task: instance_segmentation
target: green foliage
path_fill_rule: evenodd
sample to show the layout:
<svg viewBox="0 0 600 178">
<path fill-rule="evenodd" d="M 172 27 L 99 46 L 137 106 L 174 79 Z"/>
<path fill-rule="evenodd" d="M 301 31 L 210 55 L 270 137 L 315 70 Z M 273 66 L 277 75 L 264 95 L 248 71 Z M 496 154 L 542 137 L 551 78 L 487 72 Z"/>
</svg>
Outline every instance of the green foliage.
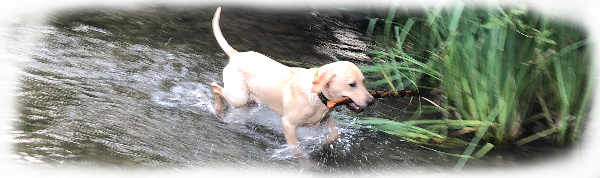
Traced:
<svg viewBox="0 0 600 178">
<path fill-rule="evenodd" d="M 438 134 L 422 128 L 413 125 L 400 122 L 390 121 L 392 120 L 371 117 L 362 118 L 359 122 L 362 124 L 376 125 L 375 129 L 382 131 L 389 134 L 398 136 L 404 138 L 409 141 L 417 143 L 425 143 L 433 137 L 444 138 L 444 136 Z"/>
<path fill-rule="evenodd" d="M 566 143 L 577 144 L 582 131 L 582 126 L 588 114 L 592 83 L 590 72 L 591 61 L 587 46 L 590 42 L 579 28 L 570 24 L 552 20 L 547 16 L 530 12 L 525 5 L 518 5 L 505 10 L 501 7 L 478 8 L 462 3 L 458 3 L 453 7 L 425 7 L 421 16 L 407 17 L 397 16 L 397 6 L 392 6 L 387 12 L 384 19 L 371 17 L 366 36 L 374 41 L 373 50 L 366 53 L 372 56 L 374 65 L 360 68 L 365 74 L 373 76 L 380 75 L 382 79 L 371 82 L 370 89 L 384 86 L 419 89 L 426 86 L 440 89 L 444 99 L 439 110 L 446 116 L 441 120 L 416 120 L 402 121 L 371 118 L 363 118 L 362 123 L 373 125 L 379 130 L 421 144 L 428 144 L 431 138 L 449 139 L 447 135 L 442 134 L 445 129 L 473 129 L 477 131 L 463 155 L 469 156 L 480 140 L 488 142 L 480 152 L 487 152 L 493 145 L 524 144 L 550 134 L 556 134 L 556 141 L 560 146 Z M 546 124 L 547 130 L 524 138 L 519 135 L 526 125 L 533 122 L 541 122 Z M 457 165 L 458 170 L 463 166 Z"/>
</svg>

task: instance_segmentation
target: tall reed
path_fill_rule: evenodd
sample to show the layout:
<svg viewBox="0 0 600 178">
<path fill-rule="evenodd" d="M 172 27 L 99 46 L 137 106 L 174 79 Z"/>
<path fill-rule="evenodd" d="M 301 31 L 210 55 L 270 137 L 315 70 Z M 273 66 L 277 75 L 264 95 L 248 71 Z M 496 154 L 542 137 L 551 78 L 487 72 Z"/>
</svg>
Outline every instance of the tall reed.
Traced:
<svg viewBox="0 0 600 178">
<path fill-rule="evenodd" d="M 394 88 L 421 88 L 425 86 L 441 89 L 441 98 L 445 98 L 441 104 L 441 108 L 427 107 L 444 113 L 444 118 L 440 120 L 425 119 L 425 120 L 392 121 L 401 124 L 393 124 L 379 120 L 384 118 L 365 118 L 365 124 L 371 124 L 382 130 L 416 142 L 413 132 L 429 136 L 417 138 L 427 138 L 450 139 L 445 133 L 448 129 L 476 131 L 464 154 L 469 156 L 480 140 L 495 145 L 526 144 L 534 140 L 551 135 L 559 145 L 578 143 L 589 108 L 592 83 L 590 72 L 591 61 L 587 46 L 590 42 L 578 26 L 555 20 L 549 16 L 530 12 L 525 5 L 514 6 L 506 8 L 497 6 L 480 8 L 460 2 L 451 7 L 436 6 L 423 8 L 424 13 L 412 17 L 398 16 L 397 6 L 392 6 L 380 19 L 372 15 L 366 36 L 374 41 L 374 50 L 368 52 L 373 58 L 373 65 L 360 68 L 365 74 L 373 76 L 379 75 L 382 79 L 372 82 L 372 88 L 380 88 L 385 85 Z M 542 123 L 546 130 L 534 131 L 525 131 L 525 126 L 533 123 Z M 537 132 L 530 135 L 520 135 L 528 132 Z M 409 133 L 398 133 L 399 129 Z M 428 144 L 426 140 L 417 143 Z M 427 131 L 414 128 L 425 128 Z"/>
</svg>

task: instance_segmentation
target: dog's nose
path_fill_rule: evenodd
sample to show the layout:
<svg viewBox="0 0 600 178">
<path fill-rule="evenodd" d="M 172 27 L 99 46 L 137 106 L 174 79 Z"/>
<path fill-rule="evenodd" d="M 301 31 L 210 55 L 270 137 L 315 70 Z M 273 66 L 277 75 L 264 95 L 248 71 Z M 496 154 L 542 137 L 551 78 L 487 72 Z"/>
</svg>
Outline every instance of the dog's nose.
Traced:
<svg viewBox="0 0 600 178">
<path fill-rule="evenodd" d="M 366 100 L 367 106 L 369 106 L 375 103 L 373 102 L 375 101 L 373 97 L 371 97 Z"/>
</svg>

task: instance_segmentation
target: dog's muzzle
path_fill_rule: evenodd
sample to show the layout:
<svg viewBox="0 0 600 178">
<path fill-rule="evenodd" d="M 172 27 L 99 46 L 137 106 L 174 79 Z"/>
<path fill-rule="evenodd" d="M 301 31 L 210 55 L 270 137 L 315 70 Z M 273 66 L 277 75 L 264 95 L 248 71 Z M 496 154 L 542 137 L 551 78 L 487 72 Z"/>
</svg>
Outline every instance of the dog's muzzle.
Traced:
<svg viewBox="0 0 600 178">
<path fill-rule="evenodd" d="M 362 107 L 353 101 L 346 104 L 345 105 L 349 110 L 355 113 L 359 113 L 365 110 L 364 109 L 364 108 L 369 106 L 373 104 L 374 102 L 374 98 L 369 98 L 365 101 L 367 105 L 368 106 Z"/>
</svg>

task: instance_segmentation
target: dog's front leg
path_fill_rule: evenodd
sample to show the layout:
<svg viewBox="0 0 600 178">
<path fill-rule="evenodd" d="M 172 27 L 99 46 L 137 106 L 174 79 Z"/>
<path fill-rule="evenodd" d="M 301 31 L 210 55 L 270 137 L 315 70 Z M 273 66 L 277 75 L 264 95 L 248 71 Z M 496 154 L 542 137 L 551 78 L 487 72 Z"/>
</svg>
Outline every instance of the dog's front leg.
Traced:
<svg viewBox="0 0 600 178">
<path fill-rule="evenodd" d="M 307 155 L 303 154 L 299 146 L 299 142 L 297 136 L 297 130 L 298 126 L 293 124 L 288 121 L 283 116 L 282 121 L 284 130 L 284 134 L 286 138 L 286 141 L 288 145 L 292 150 L 292 155 L 298 158 L 298 162 L 302 167 L 310 169 L 317 167 L 315 163 L 309 159 Z"/>
<path fill-rule="evenodd" d="M 298 146 L 298 140 L 296 130 L 297 132 L 297 125 L 294 124 L 289 122 L 288 119 L 287 120 L 285 115 L 282 119 L 282 122 L 284 130 L 284 135 L 286 139 L 287 144 L 290 146 Z"/>
<path fill-rule="evenodd" d="M 328 137 L 324 142 L 322 142 L 323 145 L 327 145 L 331 144 L 336 141 L 339 135 L 339 131 L 337 127 L 337 124 L 332 120 L 334 119 L 328 118 L 324 126 L 325 126 L 326 130 L 327 129 L 331 132 Z"/>
<path fill-rule="evenodd" d="M 290 122 L 286 115 L 282 117 L 282 122 L 284 130 L 284 135 L 286 139 L 287 145 L 291 147 L 293 149 L 291 153 L 295 156 L 300 157 L 302 156 L 302 152 L 300 151 L 298 138 L 297 137 L 297 130 L 298 126 L 295 124 Z"/>
</svg>

